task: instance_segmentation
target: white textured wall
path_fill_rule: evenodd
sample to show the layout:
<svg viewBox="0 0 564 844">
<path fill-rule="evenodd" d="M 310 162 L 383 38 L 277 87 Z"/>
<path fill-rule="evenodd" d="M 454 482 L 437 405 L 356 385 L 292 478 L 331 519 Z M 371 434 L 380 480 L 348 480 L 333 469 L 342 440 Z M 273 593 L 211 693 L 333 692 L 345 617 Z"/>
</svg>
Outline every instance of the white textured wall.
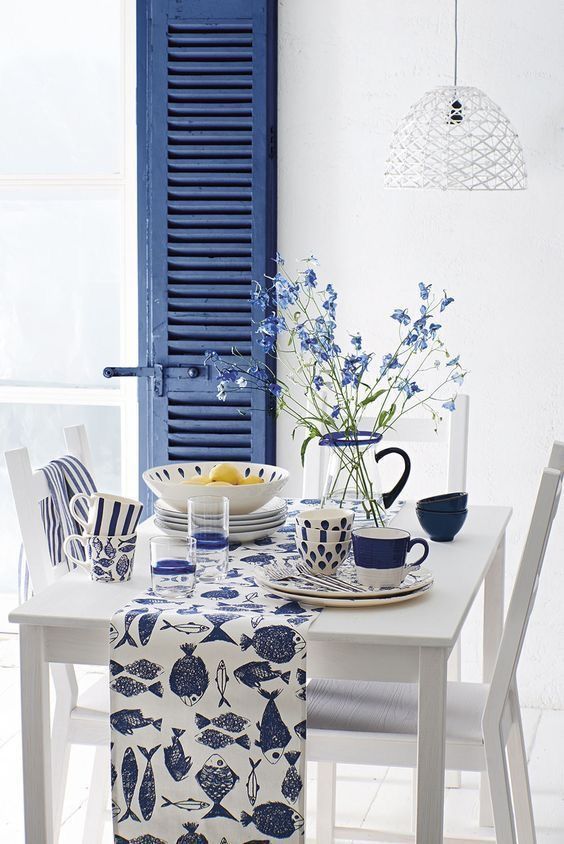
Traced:
<svg viewBox="0 0 564 844">
<path fill-rule="evenodd" d="M 459 350 L 472 373 L 466 383 L 472 402 L 469 485 L 472 501 L 512 504 L 515 512 L 509 533 L 508 591 L 511 587 L 539 476 L 554 437 L 564 438 L 564 278 L 564 7 L 559 0 L 547 0 L 540 6 L 523 0 L 463 3 L 460 10 L 460 83 L 479 86 L 504 109 L 522 137 L 529 174 L 529 188 L 526 192 L 490 194 L 384 191 L 382 177 L 391 130 L 416 98 L 435 85 L 451 83 L 452 2 L 441 0 L 280 0 L 279 167 L 279 248 L 289 259 L 314 252 L 321 259 L 323 275 L 340 290 L 340 322 L 351 330 L 360 330 L 377 353 L 387 352 L 388 313 L 412 299 L 419 280 L 446 288 L 457 300 L 448 314 L 449 347 Z M 564 707 L 564 516 L 557 519 L 520 674 L 523 703 Z M 299 489 L 299 461 L 286 424 L 279 426 L 279 463 L 293 469 L 294 492 Z M 466 642 L 467 674 L 475 676 L 478 650 L 475 618 Z"/>
</svg>

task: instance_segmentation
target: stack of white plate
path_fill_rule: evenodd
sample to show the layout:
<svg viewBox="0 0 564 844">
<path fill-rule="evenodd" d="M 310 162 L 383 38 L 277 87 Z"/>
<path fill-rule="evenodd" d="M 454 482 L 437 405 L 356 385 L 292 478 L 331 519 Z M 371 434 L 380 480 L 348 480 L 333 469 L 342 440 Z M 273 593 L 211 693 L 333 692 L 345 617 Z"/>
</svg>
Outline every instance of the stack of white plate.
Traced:
<svg viewBox="0 0 564 844">
<path fill-rule="evenodd" d="M 274 593 L 302 603 L 323 607 L 369 607 L 411 600 L 429 591 L 433 583 L 433 576 L 430 570 L 422 568 L 408 575 L 398 587 L 374 589 L 366 587 L 359 593 L 359 585 L 354 572 L 354 566 L 350 561 L 339 569 L 338 578 L 332 587 L 332 576 L 321 577 L 309 576 L 303 577 L 291 562 L 287 561 L 272 567 L 267 566 L 257 567 L 255 576 L 257 583 Z M 281 573 L 288 574 L 288 579 L 280 579 Z M 345 588 L 348 582 L 351 589 Z"/>
<path fill-rule="evenodd" d="M 245 543 L 268 536 L 285 523 L 287 514 L 287 504 L 285 500 L 278 497 L 274 497 L 264 505 L 251 513 L 238 515 L 230 515 L 229 522 L 229 538 L 233 541 Z M 179 509 L 173 508 L 171 504 L 159 498 L 155 503 L 155 525 L 167 533 L 187 533 L 187 514 Z"/>
</svg>

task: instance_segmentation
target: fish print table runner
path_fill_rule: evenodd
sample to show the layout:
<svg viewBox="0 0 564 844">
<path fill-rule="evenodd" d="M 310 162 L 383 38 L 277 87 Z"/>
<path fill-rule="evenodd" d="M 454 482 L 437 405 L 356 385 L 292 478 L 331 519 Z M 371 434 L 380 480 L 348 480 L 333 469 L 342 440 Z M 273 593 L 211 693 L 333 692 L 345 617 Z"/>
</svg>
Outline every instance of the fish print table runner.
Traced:
<svg viewBox="0 0 564 844">
<path fill-rule="evenodd" d="M 305 692 L 307 630 L 319 611 L 267 593 L 255 583 L 253 568 L 280 560 L 297 559 L 293 517 L 302 509 L 320 504 L 316 499 L 289 500 L 288 522 L 270 536 L 250 544 L 230 546 L 230 570 L 225 584 L 199 583 L 192 598 L 183 603 L 161 600 L 147 592 L 116 613 L 110 627 L 110 685 L 111 689 L 112 805 L 116 844 L 266 844 L 271 841 L 303 842 L 306 714 Z M 393 517 L 403 502 L 397 502 L 387 515 Z"/>
<path fill-rule="evenodd" d="M 110 686 L 111 690 L 112 806 L 116 844 L 242 844 L 280 840 L 303 842 L 306 710 L 305 695 L 307 629 L 319 611 L 265 592 L 255 581 L 252 567 L 295 556 L 292 525 L 288 524 L 267 539 L 231 548 L 229 574 L 224 584 L 199 583 L 192 598 L 182 603 L 163 600 L 149 593 L 141 595 L 114 615 L 111 625 Z"/>
</svg>

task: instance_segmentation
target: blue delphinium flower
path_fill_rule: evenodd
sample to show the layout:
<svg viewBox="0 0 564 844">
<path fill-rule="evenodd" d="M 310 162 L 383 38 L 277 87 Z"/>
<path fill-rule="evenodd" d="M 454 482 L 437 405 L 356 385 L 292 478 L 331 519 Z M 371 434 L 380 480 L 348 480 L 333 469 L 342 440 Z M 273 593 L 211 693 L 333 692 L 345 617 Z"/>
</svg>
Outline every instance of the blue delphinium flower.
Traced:
<svg viewBox="0 0 564 844">
<path fill-rule="evenodd" d="M 221 372 L 221 376 L 224 382 L 236 383 L 241 376 L 241 372 L 239 370 L 236 366 L 230 365 L 232 366 L 226 366 Z"/>
<path fill-rule="evenodd" d="M 278 305 L 283 309 L 287 309 L 291 305 L 295 304 L 299 298 L 300 288 L 299 284 L 296 282 L 292 282 L 281 274 L 277 273 L 274 278 L 276 292 Z"/>
<path fill-rule="evenodd" d="M 457 355 L 457 356 L 453 358 L 445 364 L 448 367 L 454 366 L 459 364 L 460 355 Z"/>
<path fill-rule="evenodd" d="M 420 295 L 422 300 L 428 300 L 430 291 L 432 285 L 430 284 L 426 286 L 421 281 L 419 284 L 419 289 Z"/>
<path fill-rule="evenodd" d="M 462 385 L 464 381 L 464 373 L 457 371 L 457 372 L 453 374 L 451 380 L 459 386 L 463 386 Z"/>
<path fill-rule="evenodd" d="M 277 264 L 281 266 L 285 265 L 285 261 L 284 259 L 278 251 L 277 251 L 274 259 Z"/>
<path fill-rule="evenodd" d="M 431 323 L 428 327 L 428 329 L 429 335 L 431 339 L 435 339 L 437 333 L 442 326 L 439 324 Z"/>
<path fill-rule="evenodd" d="M 401 387 L 402 391 L 406 393 L 407 399 L 409 399 L 418 392 L 422 392 L 422 390 L 414 380 L 410 382 L 407 378 L 403 383 Z"/>
<path fill-rule="evenodd" d="M 368 366 L 371 358 L 366 354 L 359 355 L 348 355 L 344 360 L 342 369 L 343 373 L 342 378 L 342 386 L 346 386 L 353 383 L 355 387 L 359 385 L 360 379 Z"/>
<path fill-rule="evenodd" d="M 326 298 L 323 303 L 323 307 L 328 313 L 331 318 L 334 319 L 336 315 L 336 306 L 337 294 L 332 285 L 328 284 L 326 287 Z"/>
<path fill-rule="evenodd" d="M 360 335 L 356 334 L 351 336 L 351 343 L 356 350 L 360 351 L 362 344 L 362 339 Z"/>
<path fill-rule="evenodd" d="M 402 325 L 408 325 L 411 321 L 406 309 L 395 309 L 391 316 L 391 318 L 398 321 Z"/>
<path fill-rule="evenodd" d="M 262 287 L 256 282 L 254 282 L 254 287 L 251 293 L 250 299 L 252 303 L 257 305 L 262 308 L 267 308 L 270 304 L 270 297 L 268 291 Z"/>
<path fill-rule="evenodd" d="M 324 381 L 322 377 L 318 374 L 313 377 L 313 384 L 318 392 L 324 385 Z"/>
<path fill-rule="evenodd" d="M 446 291 L 444 291 L 444 296 L 440 304 L 440 312 L 444 311 L 445 308 L 454 301 L 454 297 L 448 297 L 446 293 Z"/>
<path fill-rule="evenodd" d="M 259 381 L 266 382 L 268 379 L 267 373 L 262 369 L 260 367 L 257 363 L 253 363 L 247 371 L 247 376 L 254 378 Z"/>
<path fill-rule="evenodd" d="M 391 354 L 388 354 L 383 357 L 382 362 L 380 369 L 380 374 L 383 375 L 386 371 L 399 368 L 403 366 L 396 356 Z"/>
<path fill-rule="evenodd" d="M 455 401 L 456 400 L 452 399 L 442 404 L 442 407 L 447 410 L 451 412 L 455 410 Z"/>
<path fill-rule="evenodd" d="M 276 398 L 280 397 L 282 394 L 282 387 L 278 384 L 276 382 L 272 382 L 268 384 L 268 388 L 269 392 L 273 394 Z"/>
<path fill-rule="evenodd" d="M 340 407 L 339 405 L 335 405 L 332 409 L 331 416 L 332 418 L 336 418 L 339 416 L 340 412 Z"/>
<path fill-rule="evenodd" d="M 302 272 L 303 278 L 303 283 L 306 288 L 311 289 L 315 288 L 317 285 L 317 277 L 315 272 L 311 267 Z"/>
</svg>

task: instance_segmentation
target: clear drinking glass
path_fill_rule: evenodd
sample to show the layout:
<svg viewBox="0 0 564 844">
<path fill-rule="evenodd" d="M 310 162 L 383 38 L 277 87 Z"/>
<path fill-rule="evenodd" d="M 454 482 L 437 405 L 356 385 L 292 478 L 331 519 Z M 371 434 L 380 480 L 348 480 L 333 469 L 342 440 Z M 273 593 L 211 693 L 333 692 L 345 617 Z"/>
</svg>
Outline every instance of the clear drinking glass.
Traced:
<svg viewBox="0 0 564 844">
<path fill-rule="evenodd" d="M 187 503 L 188 517 L 188 536 L 193 538 L 196 543 L 196 560 L 198 580 L 207 581 L 223 581 L 228 571 L 229 551 L 228 535 L 229 531 L 229 501 L 226 497 L 206 496 L 197 496 L 188 499 Z"/>
<path fill-rule="evenodd" d="M 157 535 L 149 539 L 152 583 L 153 592 L 160 597 L 171 599 L 181 599 L 191 596 L 194 589 L 196 576 L 195 541 L 190 537 L 176 537 Z"/>
</svg>

